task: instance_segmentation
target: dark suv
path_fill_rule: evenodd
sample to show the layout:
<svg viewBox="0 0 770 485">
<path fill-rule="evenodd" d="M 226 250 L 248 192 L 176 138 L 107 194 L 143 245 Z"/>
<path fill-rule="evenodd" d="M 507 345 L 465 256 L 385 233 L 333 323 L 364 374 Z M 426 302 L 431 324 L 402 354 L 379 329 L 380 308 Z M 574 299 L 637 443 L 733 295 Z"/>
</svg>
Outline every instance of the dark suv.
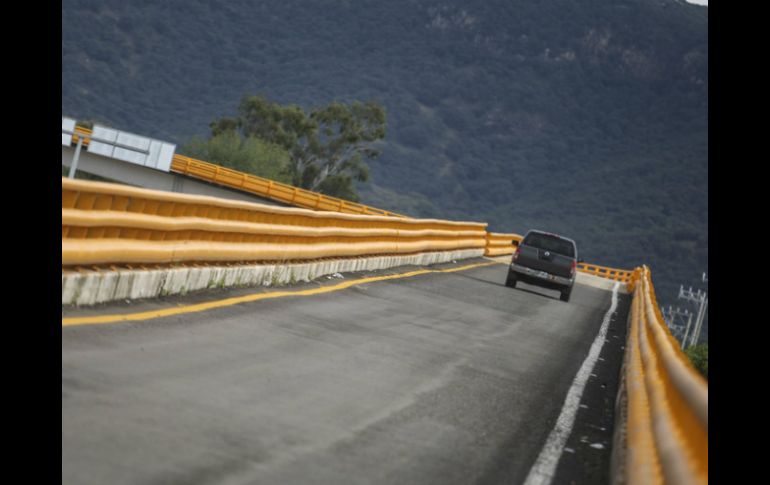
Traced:
<svg viewBox="0 0 770 485">
<path fill-rule="evenodd" d="M 518 246 L 513 256 L 505 284 L 509 287 L 515 287 L 518 281 L 560 291 L 560 299 L 565 302 L 569 301 L 577 270 L 577 263 L 583 261 L 578 259 L 576 245 L 573 240 L 553 234 L 535 230 L 531 230 L 525 236 L 520 243 L 513 241 L 514 245 Z"/>
</svg>

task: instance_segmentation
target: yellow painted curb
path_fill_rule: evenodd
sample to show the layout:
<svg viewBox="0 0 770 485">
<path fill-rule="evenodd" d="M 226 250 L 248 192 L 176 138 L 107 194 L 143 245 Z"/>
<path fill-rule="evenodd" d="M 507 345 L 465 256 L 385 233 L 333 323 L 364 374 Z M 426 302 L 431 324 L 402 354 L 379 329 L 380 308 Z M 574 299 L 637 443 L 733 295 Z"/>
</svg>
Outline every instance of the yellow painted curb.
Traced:
<svg viewBox="0 0 770 485">
<path fill-rule="evenodd" d="M 381 281 L 404 278 L 431 273 L 451 273 L 500 263 L 494 262 L 480 263 L 441 270 L 420 270 L 398 274 L 364 278 L 347 281 L 334 285 L 295 291 L 281 291 L 266 293 L 259 293 L 185 306 L 127 314 L 105 315 L 86 317 L 78 317 L 62 318 L 62 326 L 88 325 L 147 320 L 176 315 L 198 312 L 261 300 L 293 296 L 309 296 L 338 291 L 358 285 Z"/>
</svg>

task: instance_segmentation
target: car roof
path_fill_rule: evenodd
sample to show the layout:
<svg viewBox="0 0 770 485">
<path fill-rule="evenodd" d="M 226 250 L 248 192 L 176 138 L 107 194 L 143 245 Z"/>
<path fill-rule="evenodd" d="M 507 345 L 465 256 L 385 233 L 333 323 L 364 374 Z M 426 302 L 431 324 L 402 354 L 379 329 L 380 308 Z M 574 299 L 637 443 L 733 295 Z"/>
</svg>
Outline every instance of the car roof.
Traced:
<svg viewBox="0 0 770 485">
<path fill-rule="evenodd" d="M 532 229 L 527 232 L 526 236 L 525 237 L 531 233 L 535 233 L 549 236 L 554 237 L 568 241 L 572 243 L 575 247 L 577 246 L 574 240 L 557 234 L 541 230 Z"/>
</svg>

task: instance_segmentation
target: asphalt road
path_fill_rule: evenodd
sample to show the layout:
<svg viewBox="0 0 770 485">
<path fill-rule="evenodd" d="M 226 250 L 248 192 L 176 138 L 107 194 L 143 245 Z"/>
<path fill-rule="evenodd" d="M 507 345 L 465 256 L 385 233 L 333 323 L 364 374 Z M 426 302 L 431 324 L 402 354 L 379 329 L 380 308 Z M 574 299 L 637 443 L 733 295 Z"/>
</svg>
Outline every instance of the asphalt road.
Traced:
<svg viewBox="0 0 770 485">
<path fill-rule="evenodd" d="M 597 333 L 611 300 L 610 291 L 576 284 L 570 304 L 559 301 L 558 293 L 525 285 L 515 290 L 504 287 L 506 265 L 496 265 L 453 273 L 438 273 L 371 283 L 328 294 L 258 301 L 209 311 L 138 322 L 62 327 L 62 484 L 211 484 L 345 484 L 417 484 L 522 483 L 537 457 L 561 409 L 564 398 Z M 156 307 L 215 297 L 210 294 L 146 303 Z M 125 307 L 99 307 L 95 312 L 130 311 Z M 596 390 L 614 399 L 613 388 L 604 384 Z M 612 366 L 623 352 L 618 339 Z"/>
</svg>

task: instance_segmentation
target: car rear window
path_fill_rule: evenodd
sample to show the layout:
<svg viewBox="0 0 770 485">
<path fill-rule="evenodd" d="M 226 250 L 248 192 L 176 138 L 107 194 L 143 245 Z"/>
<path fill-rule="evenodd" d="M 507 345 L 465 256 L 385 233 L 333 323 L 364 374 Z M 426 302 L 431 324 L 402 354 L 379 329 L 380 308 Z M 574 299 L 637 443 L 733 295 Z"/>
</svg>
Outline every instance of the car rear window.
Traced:
<svg viewBox="0 0 770 485">
<path fill-rule="evenodd" d="M 556 253 L 574 258 L 575 256 L 575 251 L 574 244 L 567 240 L 554 236 L 537 233 L 529 233 L 523 241 L 523 244 L 545 250 L 551 251 Z"/>
</svg>

